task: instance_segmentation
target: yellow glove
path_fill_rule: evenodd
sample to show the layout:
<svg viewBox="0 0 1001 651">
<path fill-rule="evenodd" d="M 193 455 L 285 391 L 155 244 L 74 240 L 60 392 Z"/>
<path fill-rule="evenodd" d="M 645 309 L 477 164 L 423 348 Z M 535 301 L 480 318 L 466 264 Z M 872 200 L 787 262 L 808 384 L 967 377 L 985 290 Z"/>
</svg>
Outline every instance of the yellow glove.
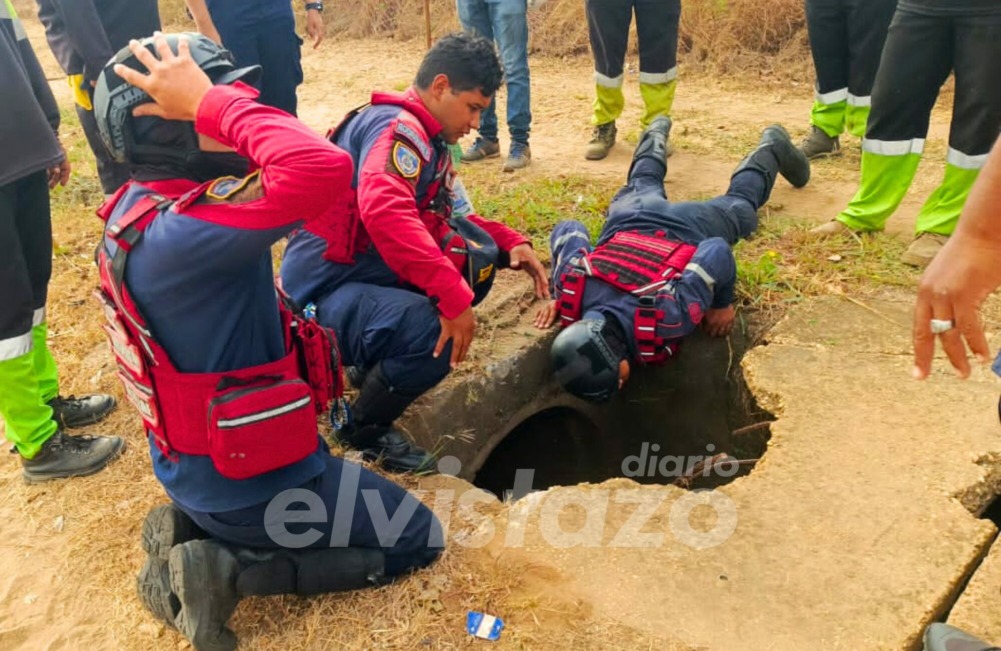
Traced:
<svg viewBox="0 0 1001 651">
<path fill-rule="evenodd" d="M 74 100 L 79 106 L 88 111 L 93 111 L 93 107 L 90 92 L 88 86 L 84 80 L 83 74 L 68 75 L 67 80 L 73 92 Z"/>
</svg>

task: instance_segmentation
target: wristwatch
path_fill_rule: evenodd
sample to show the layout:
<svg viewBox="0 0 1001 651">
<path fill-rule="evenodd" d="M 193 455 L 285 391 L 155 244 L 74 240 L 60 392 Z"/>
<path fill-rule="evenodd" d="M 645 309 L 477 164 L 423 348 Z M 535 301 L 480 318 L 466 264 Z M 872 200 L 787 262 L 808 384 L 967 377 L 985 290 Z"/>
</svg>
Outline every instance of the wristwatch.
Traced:
<svg viewBox="0 0 1001 651">
<path fill-rule="evenodd" d="M 308 2 L 305 4 L 305 8 L 307 11 L 311 10 L 315 10 L 322 13 L 324 9 L 324 6 L 322 2 Z"/>
</svg>

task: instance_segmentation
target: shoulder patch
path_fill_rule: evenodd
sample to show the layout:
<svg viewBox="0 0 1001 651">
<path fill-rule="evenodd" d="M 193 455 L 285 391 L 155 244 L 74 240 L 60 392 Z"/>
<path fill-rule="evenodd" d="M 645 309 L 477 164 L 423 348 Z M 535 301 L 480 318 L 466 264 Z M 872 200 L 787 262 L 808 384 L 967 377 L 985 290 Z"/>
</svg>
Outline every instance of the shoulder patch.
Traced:
<svg viewBox="0 0 1001 651">
<path fill-rule="evenodd" d="M 395 135 L 400 136 L 418 152 L 425 163 L 430 162 L 432 155 L 432 150 L 424 137 L 415 129 L 409 125 L 401 121 L 397 121 L 394 131 Z"/>
<path fill-rule="evenodd" d="M 396 142 L 393 147 L 392 154 L 392 163 L 396 171 L 402 176 L 407 179 L 413 179 L 417 177 L 421 170 L 422 161 L 412 149 L 402 142 Z"/>
<path fill-rule="evenodd" d="M 260 180 L 260 169 L 247 176 L 242 178 L 230 176 L 222 177 L 210 182 L 203 196 L 206 203 L 237 203 L 254 201 L 264 196 L 263 186 Z"/>
</svg>

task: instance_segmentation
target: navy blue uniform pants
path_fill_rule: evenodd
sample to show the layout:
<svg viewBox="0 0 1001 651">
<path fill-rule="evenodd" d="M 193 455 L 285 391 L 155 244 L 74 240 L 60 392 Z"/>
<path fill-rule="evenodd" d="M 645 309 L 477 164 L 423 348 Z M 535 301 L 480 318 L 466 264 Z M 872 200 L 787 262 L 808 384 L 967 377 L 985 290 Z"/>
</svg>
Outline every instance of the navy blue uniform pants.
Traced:
<svg viewBox="0 0 1001 651">
<path fill-rule="evenodd" d="M 230 0 L 208 0 L 208 9 L 225 47 L 231 51 L 239 67 L 258 65 L 262 66 L 262 73 L 258 86 L 261 93 L 259 101 L 264 104 L 276 107 L 295 116 L 297 109 L 296 87 L 302 83 L 301 50 L 302 41 L 295 32 L 295 18 L 288 0 L 248 0 L 237 2 Z"/>
<path fill-rule="evenodd" d="M 385 555 L 385 575 L 392 577 L 429 565 L 439 556 L 445 544 L 441 524 L 431 510 L 400 486 L 360 466 L 329 455 L 324 472 L 301 486 L 278 495 L 271 501 L 228 512 L 204 513 L 181 508 L 204 530 L 214 538 L 236 546 L 269 549 L 279 548 L 316 549 L 335 547 L 357 547 L 381 549 Z"/>
<path fill-rule="evenodd" d="M 344 364 L 368 370 L 380 363 L 384 376 L 395 392 L 416 397 L 438 384 L 450 371 L 451 341 L 436 360 L 432 357 L 441 329 L 438 310 L 424 294 L 401 287 L 399 278 L 375 251 L 357 254 L 354 264 L 337 264 L 324 261 L 321 274 L 313 261 L 320 260 L 326 245 L 325 240 L 307 232 L 299 232 L 291 238 L 282 267 L 283 284 L 294 300 L 303 305 L 311 301 L 316 305 L 316 319 L 336 332 Z"/>
<path fill-rule="evenodd" d="M 634 166 L 627 183 L 615 196 L 609 206 L 607 217 L 597 244 L 603 244 L 617 232 L 624 230 L 648 232 L 661 230 L 683 242 L 695 244 L 711 237 L 722 237 L 732 246 L 740 239 L 748 237 L 757 229 L 757 209 L 767 201 L 773 183 L 760 171 L 748 169 L 736 173 L 732 178 L 727 193 L 706 201 L 671 203 L 667 198 L 664 185 L 666 167 L 662 162 L 649 158 L 641 158 Z M 777 159 L 771 179 L 775 178 Z"/>
</svg>

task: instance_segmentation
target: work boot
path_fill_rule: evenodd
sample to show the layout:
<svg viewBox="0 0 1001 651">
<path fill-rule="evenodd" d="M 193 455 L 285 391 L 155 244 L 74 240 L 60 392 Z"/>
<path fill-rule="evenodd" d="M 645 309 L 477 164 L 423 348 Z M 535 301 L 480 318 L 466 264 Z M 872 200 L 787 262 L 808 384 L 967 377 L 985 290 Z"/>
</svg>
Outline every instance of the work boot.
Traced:
<svg viewBox="0 0 1001 651">
<path fill-rule="evenodd" d="M 746 169 L 752 169 L 764 174 L 768 180 L 769 188 L 774 180 L 775 162 L 779 163 L 777 172 L 796 188 L 804 187 L 810 179 L 810 162 L 795 146 L 786 130 L 778 124 L 766 127 L 763 131 L 757 147 L 740 162 L 734 171 L 734 175 Z"/>
<path fill-rule="evenodd" d="M 617 132 L 616 123 L 614 121 L 595 126 L 592 134 L 592 138 L 587 147 L 585 157 L 588 160 L 600 160 L 605 158 L 616 141 Z"/>
<path fill-rule="evenodd" d="M 531 162 L 531 151 L 528 143 L 512 142 L 508 157 L 503 166 L 503 172 L 511 172 L 528 166 Z"/>
<path fill-rule="evenodd" d="M 101 470 L 125 448 L 125 440 L 116 436 L 74 436 L 66 434 L 61 430 L 57 430 L 43 445 L 33 458 L 27 459 L 22 457 L 23 477 L 27 483 L 35 483 L 48 480 L 95 474 Z"/>
<path fill-rule="evenodd" d="M 331 420 L 334 425 L 338 442 L 347 447 L 361 451 L 365 460 L 379 463 L 388 470 L 395 472 L 424 472 L 434 467 L 433 456 L 412 442 L 392 424 L 418 396 L 406 395 L 393 390 L 390 382 L 383 374 L 381 364 L 376 364 L 368 373 L 350 410 L 351 419 L 338 430 L 335 422 L 336 410 L 331 411 Z"/>
<path fill-rule="evenodd" d="M 53 411 L 53 418 L 60 427 L 70 429 L 92 425 L 102 420 L 113 411 L 116 405 L 116 399 L 110 395 L 97 394 L 78 398 L 72 395 L 67 397 L 58 396 L 47 403 Z"/>
<path fill-rule="evenodd" d="M 840 154 L 840 141 L 839 136 L 830 137 L 824 131 L 815 125 L 811 125 L 811 132 L 799 145 L 800 151 L 810 160 Z"/>
<path fill-rule="evenodd" d="M 923 651 L 1001 651 L 1001 647 L 997 647 L 979 639 L 975 638 L 956 628 L 943 623 L 933 623 L 926 629 L 923 638 Z"/>
<path fill-rule="evenodd" d="M 826 238 L 841 235 L 849 235 L 855 232 L 851 228 L 836 219 L 833 219 L 825 223 L 810 230 L 809 234 L 814 236 Z"/>
<path fill-rule="evenodd" d="M 147 609 L 172 628 L 176 628 L 175 620 L 180 608 L 180 602 L 171 589 L 169 575 L 169 552 L 174 546 L 207 536 L 188 516 L 174 506 L 169 504 L 157 506 L 148 513 L 142 525 L 141 546 L 148 555 L 144 565 L 137 576 L 137 590 L 140 601 Z"/>
<path fill-rule="evenodd" d="M 344 368 L 344 373 L 345 377 L 352 388 L 359 389 L 361 388 L 367 375 L 367 370 L 358 366 L 349 366 Z"/>
<path fill-rule="evenodd" d="M 337 441 L 345 447 L 361 451 L 364 460 L 377 463 L 390 472 L 424 474 L 434 469 L 435 461 L 433 455 L 411 441 L 402 433 L 389 425 L 370 425 L 359 427 L 352 424 L 337 432 Z"/>
<path fill-rule="evenodd" d="M 759 142 L 759 147 L 770 146 L 779 160 L 779 173 L 792 185 L 797 188 L 804 187 L 810 179 L 811 170 L 809 161 L 803 153 L 795 147 L 788 133 L 781 125 L 776 124 L 765 128 Z"/>
<path fill-rule="evenodd" d="M 627 177 L 630 178 L 637 162 L 645 158 L 650 158 L 666 166 L 668 142 L 670 131 L 672 127 L 672 120 L 666 116 L 660 116 L 653 120 L 649 126 L 642 134 L 634 153 Z"/>
<path fill-rule="evenodd" d="M 923 268 L 928 266 L 948 240 L 948 236 L 935 233 L 923 232 L 918 234 L 911 244 L 901 257 L 901 261 L 905 264 L 916 267 Z"/>
<path fill-rule="evenodd" d="M 236 555 L 224 545 L 213 540 L 193 540 L 173 547 L 169 554 L 169 568 L 171 591 L 176 595 L 180 608 L 175 620 L 177 628 L 191 643 L 197 651 L 234 651 L 237 646 L 237 637 L 226 625 L 240 599 L 236 585 L 240 570 Z"/>
<path fill-rule="evenodd" d="M 499 156 L 500 152 L 499 142 L 495 139 L 488 139 L 481 137 L 477 137 L 473 144 L 463 152 L 461 158 L 462 162 L 474 162 Z"/>
</svg>

